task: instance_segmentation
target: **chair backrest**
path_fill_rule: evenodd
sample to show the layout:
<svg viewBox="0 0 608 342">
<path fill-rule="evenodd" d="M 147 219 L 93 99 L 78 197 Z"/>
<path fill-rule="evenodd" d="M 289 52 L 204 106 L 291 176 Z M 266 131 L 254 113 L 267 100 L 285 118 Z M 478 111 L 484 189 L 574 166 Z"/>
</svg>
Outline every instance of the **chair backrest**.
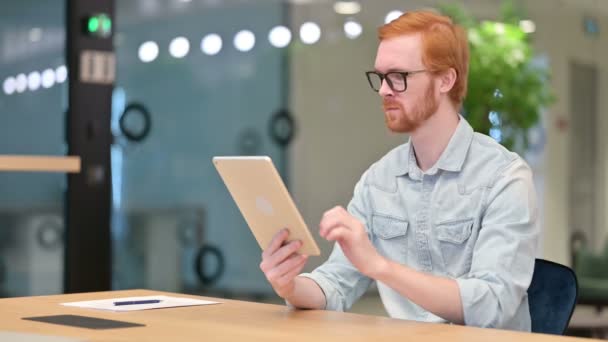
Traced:
<svg viewBox="0 0 608 342">
<path fill-rule="evenodd" d="M 541 259 L 536 259 L 533 277 L 528 292 L 528 296 L 532 325 L 532 332 L 538 333 L 555 334 L 562 335 L 567 328 L 575 306 L 577 301 L 578 291 L 577 279 L 575 274 L 572 269 L 560 264 Z"/>
</svg>

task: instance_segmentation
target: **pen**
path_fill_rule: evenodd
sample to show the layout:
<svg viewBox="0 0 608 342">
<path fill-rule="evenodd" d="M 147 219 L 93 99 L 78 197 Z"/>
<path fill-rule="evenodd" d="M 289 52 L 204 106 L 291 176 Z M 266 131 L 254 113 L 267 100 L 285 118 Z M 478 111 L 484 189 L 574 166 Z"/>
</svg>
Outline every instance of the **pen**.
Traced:
<svg viewBox="0 0 608 342">
<path fill-rule="evenodd" d="M 114 305 L 118 306 L 123 305 L 128 305 L 147 304 L 159 303 L 162 301 L 160 300 L 137 300 L 135 301 L 122 301 L 114 302 Z"/>
</svg>

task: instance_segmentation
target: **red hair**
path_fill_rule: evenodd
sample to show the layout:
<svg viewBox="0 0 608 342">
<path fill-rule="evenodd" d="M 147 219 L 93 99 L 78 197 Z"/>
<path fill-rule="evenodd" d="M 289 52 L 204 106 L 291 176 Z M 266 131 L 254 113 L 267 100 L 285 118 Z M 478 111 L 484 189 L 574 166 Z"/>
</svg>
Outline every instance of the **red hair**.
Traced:
<svg viewBox="0 0 608 342">
<path fill-rule="evenodd" d="M 453 104 L 460 106 L 465 98 L 467 90 L 467 82 L 469 63 L 469 50 L 466 32 L 461 26 L 454 24 L 450 18 L 428 10 L 407 12 L 391 22 L 382 26 L 377 30 L 380 41 L 405 35 L 421 33 L 422 39 L 422 62 L 429 71 L 435 75 L 453 68 L 456 72 L 457 78 L 453 87 L 449 92 L 449 96 Z"/>
</svg>

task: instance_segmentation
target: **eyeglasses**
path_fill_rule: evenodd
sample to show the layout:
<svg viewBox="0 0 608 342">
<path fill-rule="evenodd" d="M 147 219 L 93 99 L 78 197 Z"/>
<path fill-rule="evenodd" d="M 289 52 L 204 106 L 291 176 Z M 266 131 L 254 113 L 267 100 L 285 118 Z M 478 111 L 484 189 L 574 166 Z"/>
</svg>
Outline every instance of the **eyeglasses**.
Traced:
<svg viewBox="0 0 608 342">
<path fill-rule="evenodd" d="M 397 71 L 389 72 L 385 74 L 374 71 L 368 71 L 365 73 L 367 77 L 369 83 L 372 89 L 376 92 L 380 90 L 383 81 L 386 80 L 390 88 L 395 92 L 402 92 L 406 91 L 407 87 L 407 77 L 410 75 L 428 71 L 426 70 L 417 70 L 415 71 L 409 71 L 405 72 Z"/>
</svg>

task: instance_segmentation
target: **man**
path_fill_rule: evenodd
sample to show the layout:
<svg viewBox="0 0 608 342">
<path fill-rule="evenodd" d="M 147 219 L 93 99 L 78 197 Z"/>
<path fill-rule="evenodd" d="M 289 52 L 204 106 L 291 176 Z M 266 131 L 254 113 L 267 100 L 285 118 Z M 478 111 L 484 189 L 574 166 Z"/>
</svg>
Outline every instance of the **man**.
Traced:
<svg viewBox="0 0 608 342">
<path fill-rule="evenodd" d="M 375 280 L 383 303 L 390 317 L 433 322 L 442 322 L 528 331 L 531 327 L 527 293 L 533 271 L 538 239 L 537 212 L 531 171 L 524 161 L 486 136 L 476 133 L 458 112 L 466 93 L 468 66 L 468 46 L 465 32 L 448 18 L 429 11 L 408 12 L 379 30 L 380 42 L 375 63 L 375 71 L 367 72 L 369 84 L 382 97 L 386 123 L 391 131 L 410 134 L 409 142 L 394 149 L 368 169 L 356 186 L 348 210 L 338 207 L 325 212 L 319 226 L 319 236 L 336 243 L 329 259 L 310 274 L 299 275 L 308 258 L 297 253 L 301 242 L 284 243 L 288 237 L 288 230 L 280 231 L 262 255 L 261 268 L 278 295 L 297 308 L 347 310 Z"/>
</svg>

